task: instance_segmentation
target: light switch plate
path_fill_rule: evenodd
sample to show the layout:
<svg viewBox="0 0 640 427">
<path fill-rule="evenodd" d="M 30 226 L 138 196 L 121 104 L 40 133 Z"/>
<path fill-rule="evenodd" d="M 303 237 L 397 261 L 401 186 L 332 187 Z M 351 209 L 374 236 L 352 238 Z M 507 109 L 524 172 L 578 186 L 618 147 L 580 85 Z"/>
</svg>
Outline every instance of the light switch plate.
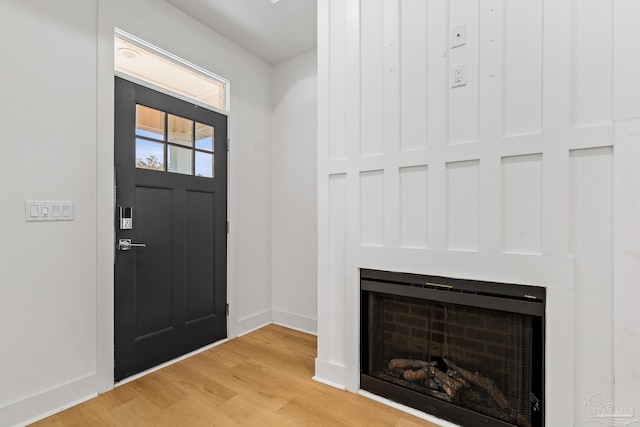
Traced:
<svg viewBox="0 0 640 427">
<path fill-rule="evenodd" d="M 451 48 L 455 48 L 466 44 L 467 36 L 467 24 L 465 23 L 452 28 L 451 31 Z"/>
<path fill-rule="evenodd" d="M 25 222 L 56 221 L 74 221 L 73 201 L 47 201 L 25 200 L 24 204 L 25 208 Z"/>
</svg>

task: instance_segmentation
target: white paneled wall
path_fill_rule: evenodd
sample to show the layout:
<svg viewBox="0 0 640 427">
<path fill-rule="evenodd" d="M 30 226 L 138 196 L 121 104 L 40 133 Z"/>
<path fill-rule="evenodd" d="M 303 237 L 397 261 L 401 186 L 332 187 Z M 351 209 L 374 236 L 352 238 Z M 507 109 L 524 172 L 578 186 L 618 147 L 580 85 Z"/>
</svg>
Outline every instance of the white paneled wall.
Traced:
<svg viewBox="0 0 640 427">
<path fill-rule="evenodd" d="M 503 157 L 501 178 L 502 188 L 502 251 L 509 253 L 521 253 L 540 254 L 541 248 L 541 187 L 542 155 L 537 154 L 519 156 Z"/>
<path fill-rule="evenodd" d="M 612 62 L 613 54 L 612 50 L 613 36 L 613 2 L 597 0 L 573 0 L 572 5 L 572 19 L 571 23 L 572 33 L 571 68 L 571 112 L 572 126 L 576 127 L 589 126 L 601 123 L 610 123 L 612 116 Z"/>
<path fill-rule="evenodd" d="M 542 131 L 542 52 L 543 45 L 542 32 L 542 11 L 543 3 L 539 0 L 526 0 L 516 3 L 505 3 L 504 49 L 503 112 L 503 137 L 538 134 Z"/>
<path fill-rule="evenodd" d="M 448 249 L 478 251 L 478 221 L 479 217 L 478 208 L 479 196 L 478 192 L 479 166 L 479 160 L 451 162 L 446 164 L 446 189 L 447 199 L 446 204 L 447 232 Z"/>
<path fill-rule="evenodd" d="M 345 338 L 358 335 L 358 269 L 362 267 L 546 286 L 548 291 L 547 336 L 548 425 L 580 425 L 590 414 L 582 404 L 588 394 L 599 392 L 613 397 L 613 259 L 613 57 L 613 0 L 474 0 L 425 1 L 421 0 L 319 0 L 319 277 L 319 347 L 316 378 L 358 390 L 358 341 Z M 451 89 L 451 66 L 466 64 L 466 85 Z M 451 28 L 466 24 L 466 45 L 451 48 Z"/>
<path fill-rule="evenodd" d="M 400 208 L 401 213 L 400 218 L 401 235 L 402 247 L 427 249 L 428 245 L 428 236 L 427 232 L 428 218 L 428 170 L 426 166 L 411 166 L 400 168 L 400 199 L 401 203 Z"/>
<path fill-rule="evenodd" d="M 575 355 L 576 371 L 580 373 L 576 378 L 575 387 L 577 398 L 599 392 L 612 397 L 613 385 L 613 350 L 612 341 L 613 319 L 610 313 L 613 307 L 612 264 L 612 194 L 613 184 L 611 147 L 574 150 L 570 152 L 570 250 L 575 258 L 575 314 Z M 576 408 L 576 420 L 583 409 Z"/>
<path fill-rule="evenodd" d="M 360 177 L 360 206 L 361 244 L 368 246 L 385 246 L 385 219 L 384 215 L 385 211 L 385 182 L 384 171 L 380 170 L 361 172 Z"/>
</svg>

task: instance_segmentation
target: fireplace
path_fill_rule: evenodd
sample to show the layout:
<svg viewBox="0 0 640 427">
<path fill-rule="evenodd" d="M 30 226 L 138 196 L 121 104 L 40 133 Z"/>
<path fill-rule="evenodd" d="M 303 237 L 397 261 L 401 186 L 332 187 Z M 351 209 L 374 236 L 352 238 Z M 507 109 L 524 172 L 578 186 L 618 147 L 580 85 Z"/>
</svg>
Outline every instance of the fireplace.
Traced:
<svg viewBox="0 0 640 427">
<path fill-rule="evenodd" d="M 468 280 L 361 269 L 361 338 L 360 377 L 362 389 L 463 426 L 499 426 L 544 427 L 544 337 L 545 289 L 541 287 Z"/>
</svg>

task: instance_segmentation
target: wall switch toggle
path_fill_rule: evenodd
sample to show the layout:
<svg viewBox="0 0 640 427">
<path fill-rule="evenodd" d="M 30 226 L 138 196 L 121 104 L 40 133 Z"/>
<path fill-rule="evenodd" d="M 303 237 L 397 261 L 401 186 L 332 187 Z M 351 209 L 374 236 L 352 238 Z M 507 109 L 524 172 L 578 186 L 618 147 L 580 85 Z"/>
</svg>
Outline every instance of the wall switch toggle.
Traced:
<svg viewBox="0 0 640 427">
<path fill-rule="evenodd" d="M 73 201 L 47 201 L 25 200 L 24 204 L 25 208 L 25 221 L 28 222 L 53 221 L 71 221 L 74 219 L 73 214 Z"/>
</svg>

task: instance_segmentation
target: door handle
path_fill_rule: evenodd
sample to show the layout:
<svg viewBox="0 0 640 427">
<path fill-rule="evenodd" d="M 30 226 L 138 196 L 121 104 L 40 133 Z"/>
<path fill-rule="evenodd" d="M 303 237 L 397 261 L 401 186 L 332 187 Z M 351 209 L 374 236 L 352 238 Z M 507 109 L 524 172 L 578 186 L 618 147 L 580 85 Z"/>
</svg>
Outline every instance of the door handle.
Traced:
<svg viewBox="0 0 640 427">
<path fill-rule="evenodd" d="M 118 249 L 122 251 L 128 251 L 133 247 L 146 247 L 146 244 L 142 243 L 131 243 L 131 239 L 119 239 L 118 245 Z"/>
</svg>

